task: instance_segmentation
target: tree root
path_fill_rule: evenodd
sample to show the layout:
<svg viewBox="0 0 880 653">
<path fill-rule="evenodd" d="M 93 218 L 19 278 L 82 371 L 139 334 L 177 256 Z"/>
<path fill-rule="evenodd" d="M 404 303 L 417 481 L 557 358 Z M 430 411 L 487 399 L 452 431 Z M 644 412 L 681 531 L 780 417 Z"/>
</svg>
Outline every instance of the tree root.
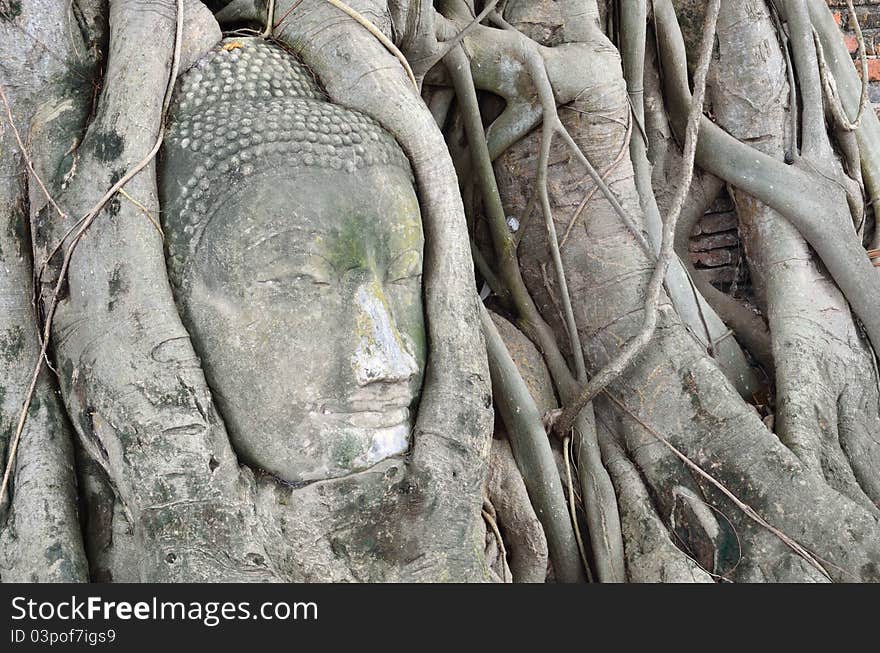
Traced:
<svg viewBox="0 0 880 653">
<path fill-rule="evenodd" d="M 524 482 L 507 441 L 497 439 L 493 441 L 487 484 L 487 492 L 495 511 L 506 546 L 513 583 L 544 583 L 547 574 L 548 550 L 545 534 L 530 500 Z"/>
<path fill-rule="evenodd" d="M 153 160 L 162 143 L 164 135 L 164 117 L 170 104 L 172 91 L 179 67 L 183 24 L 183 0 L 176 0 L 176 21 L 172 65 L 162 105 L 162 123 L 154 145 L 145 157 L 127 172 L 86 212 L 65 251 L 64 258 L 53 291 L 46 304 L 46 316 L 42 331 L 41 348 L 12 439 L 0 490 L 0 504 L 1 506 L 8 485 L 20 439 L 23 432 L 29 409 L 48 349 L 56 309 L 60 298 L 62 286 L 67 282 L 67 274 L 73 254 L 82 238 L 105 206 L 121 189 Z M 61 218 L 66 217 L 40 180 L 39 184 L 46 196 L 47 200 L 58 212 Z M 4 94 L 3 99 L 8 111 L 8 104 Z M 33 172 L 33 166 L 29 162 L 29 167 Z M 34 171 L 34 177 L 39 178 Z"/>
<path fill-rule="evenodd" d="M 487 343 L 495 403 L 506 427 L 510 444 L 529 493 L 530 498 L 542 522 L 557 577 L 564 582 L 580 582 L 584 580 L 584 573 L 569 520 L 562 486 L 554 464 L 549 442 L 541 421 L 541 417 L 525 383 L 516 367 L 487 311 L 482 309 L 481 319 Z"/>
<path fill-rule="evenodd" d="M 664 280 L 674 252 L 675 227 L 689 190 L 692 177 L 698 132 L 706 81 L 714 39 L 715 26 L 720 8 L 720 0 L 710 0 L 704 24 L 702 47 L 695 77 L 695 89 L 688 120 L 685 138 L 685 151 L 680 185 L 670 213 L 665 222 L 660 252 L 646 295 L 644 323 L 639 333 L 623 347 L 617 358 L 593 375 L 589 382 L 580 392 L 574 402 L 566 406 L 556 425 L 557 432 L 563 434 L 568 433 L 578 412 L 626 369 L 650 341 L 657 323 L 660 297 Z"/>
<path fill-rule="evenodd" d="M 846 200 L 846 192 L 839 186 L 840 180 L 831 181 L 806 165 L 789 166 L 750 147 L 732 137 L 704 117 L 702 122 L 696 158 L 697 164 L 780 212 L 795 226 L 824 262 L 831 275 L 864 324 L 872 343 L 880 342 L 880 306 L 873 299 L 880 291 L 880 282 L 853 228 L 849 216 L 844 220 L 841 215 L 841 199 Z M 670 0 L 655 0 L 655 14 L 667 95 L 672 106 L 671 115 L 680 115 L 691 102 L 690 92 L 683 74 L 684 44 Z M 673 119 L 673 128 L 681 129 L 681 122 Z"/>
<path fill-rule="evenodd" d="M 520 325 L 543 353 L 562 397 L 573 396 L 576 382 L 563 358 L 553 335 L 541 316 L 522 280 L 513 242 L 508 229 L 480 120 L 470 68 L 463 60 L 451 67 L 450 73 L 455 83 L 459 99 L 465 106 L 465 120 L 475 168 L 480 176 L 480 185 L 503 280 L 520 317 Z M 576 430 L 589 443 L 585 450 L 592 454 L 584 459 L 586 477 L 592 479 L 591 492 L 585 496 L 585 508 L 588 518 L 600 580 L 618 578 L 623 574 L 622 561 L 622 545 L 620 541 L 616 503 L 607 473 L 602 467 L 595 438 L 595 433 L 590 415 L 580 414 Z M 457 56 L 455 50 L 448 56 Z"/>
</svg>

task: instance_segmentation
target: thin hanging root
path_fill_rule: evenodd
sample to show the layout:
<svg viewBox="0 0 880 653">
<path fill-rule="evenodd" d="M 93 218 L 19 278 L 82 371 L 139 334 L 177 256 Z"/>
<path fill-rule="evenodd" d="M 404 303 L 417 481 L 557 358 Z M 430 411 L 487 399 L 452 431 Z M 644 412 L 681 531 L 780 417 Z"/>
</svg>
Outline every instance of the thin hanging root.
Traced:
<svg viewBox="0 0 880 653">
<path fill-rule="evenodd" d="M 846 0 L 848 12 L 849 12 L 858 46 L 861 72 L 861 91 L 858 110 L 856 118 L 850 122 L 839 96 L 833 74 L 828 67 L 820 37 L 814 27 L 812 31 L 815 44 L 823 90 L 830 108 L 837 124 L 840 129 L 847 132 L 852 132 L 857 130 L 869 105 L 869 95 L 868 91 L 869 79 L 868 65 L 865 42 L 852 0 Z"/>
<path fill-rule="evenodd" d="M 560 291 L 564 317 L 575 365 L 575 372 L 579 382 L 583 383 L 586 378 L 586 368 L 567 283 L 549 198 L 547 182 L 550 152 L 553 135 L 561 126 L 556 109 L 555 101 L 543 61 L 535 57 L 533 61 L 532 71 L 542 105 L 551 107 L 552 115 L 545 115 L 544 119 L 537 179 L 539 197 L 545 220 L 549 244 Z"/>
<path fill-rule="evenodd" d="M 264 30 L 260 36 L 265 39 L 271 37 L 274 28 L 273 24 L 275 11 L 276 0 L 269 0 L 268 3 L 266 24 Z"/>
<path fill-rule="evenodd" d="M 588 582 L 594 582 L 591 569 L 587 559 L 585 548 L 577 518 L 570 451 L 571 443 L 571 437 L 566 437 L 563 442 L 563 450 L 564 464 L 568 497 L 568 503 L 571 520 L 583 566 L 587 575 Z"/>
<path fill-rule="evenodd" d="M 523 280 L 516 254 L 516 241 L 510 234 L 501 200 L 483 127 L 469 62 L 460 45 L 445 58 L 462 110 L 468 142 L 481 192 L 499 267 L 499 277 L 506 286 L 518 317 L 517 323 L 543 355 L 554 382 L 564 401 L 574 400 L 580 385 L 571 372 L 561 352 L 553 332 L 541 315 Z M 584 497 L 584 507 L 590 527 L 590 533 L 597 570 L 617 570 L 623 568 L 623 544 L 620 536 L 617 503 L 610 480 L 597 455 L 591 462 L 590 471 L 597 489 L 594 497 Z M 592 406 L 578 416 L 578 430 L 586 442 L 595 437 L 595 430 L 590 428 L 592 417 Z M 596 442 L 587 442 L 592 451 L 599 447 Z M 572 551 L 577 560 L 577 568 L 581 567 L 578 552 Z M 576 543 L 572 537 L 572 549 L 576 549 Z"/>
<path fill-rule="evenodd" d="M 821 559 L 785 533 L 773 526 L 752 508 L 737 497 L 733 492 L 691 460 L 660 433 L 637 416 L 620 400 L 609 392 L 603 389 L 604 394 L 617 406 L 647 432 L 658 440 L 665 446 L 688 467 L 719 490 L 739 508 L 744 514 L 771 533 L 828 579 L 832 579 L 824 564 L 832 567 L 856 580 L 856 576 L 832 563 Z"/>
<path fill-rule="evenodd" d="M 164 241 L 165 239 L 165 234 L 158 220 L 150 213 L 149 209 L 136 199 L 126 192 L 124 188 L 120 188 L 119 193 L 127 199 L 142 212 L 156 229 Z"/>
<path fill-rule="evenodd" d="M 790 49 L 791 45 L 790 38 L 783 28 L 777 4 L 771 1 L 768 6 L 778 39 L 780 48 L 785 58 L 787 80 L 789 85 L 789 102 L 792 107 L 797 106 L 797 100 L 798 88 Z M 789 115 L 789 142 L 786 146 L 785 161 L 792 164 L 799 157 L 798 146 L 798 136 L 800 132 L 799 123 L 799 116 L 797 111 L 791 111 Z"/>
<path fill-rule="evenodd" d="M 183 23 L 183 0 L 177 0 L 176 25 L 172 66 L 162 106 L 163 119 L 155 144 L 146 157 L 132 168 L 116 182 L 86 214 L 77 224 L 81 225 L 76 232 L 66 250 L 59 275 L 50 298 L 45 322 L 43 328 L 40 353 L 36 362 L 11 443 L 6 466 L 0 488 L 0 506 L 3 502 L 15 462 L 15 458 L 42 368 L 47 355 L 52 326 L 56 309 L 74 251 L 86 232 L 108 202 L 133 178 L 154 159 L 163 141 L 165 130 L 165 119 L 171 99 L 179 68 Z"/>
<path fill-rule="evenodd" d="M 15 138 L 29 171 L 36 181 L 48 202 L 55 210 L 61 219 L 66 219 L 67 215 L 58 205 L 50 194 L 42 180 L 35 170 L 31 159 L 13 119 L 11 108 L 6 95 L 4 87 L 0 83 L 0 97 L 4 105 L 7 116 Z"/>
<path fill-rule="evenodd" d="M 547 271 L 547 267 L 546 263 L 541 263 L 540 267 L 542 280 L 544 288 L 557 314 L 557 316 L 560 322 L 564 323 L 565 319 L 563 311 L 549 278 Z"/>
<path fill-rule="evenodd" d="M 602 192 L 634 237 L 637 243 L 649 259 L 654 259 L 656 255 L 640 229 L 627 211 L 620 204 L 618 199 L 592 165 L 583 152 L 557 117 L 557 131 L 581 163 L 587 169 L 590 176 Z"/>
<path fill-rule="evenodd" d="M 624 159 L 624 156 L 628 150 L 634 121 L 632 112 L 630 112 L 627 124 L 627 131 L 620 151 L 615 159 L 602 174 L 601 178 L 605 182 Z M 559 244 L 560 250 L 564 247 L 580 216 L 586 207 L 599 189 L 595 184 L 579 205 L 573 215 Z"/>
<path fill-rule="evenodd" d="M 559 117 L 553 92 L 543 58 L 536 52 L 528 52 L 525 57 L 525 61 L 537 90 L 541 105 L 543 125 L 542 136 L 542 158 L 539 164 L 539 193 L 543 200 L 547 192 L 546 186 L 546 169 L 549 162 L 549 142 L 554 134 L 559 134 L 581 164 L 585 167 L 590 177 L 603 194 L 632 234 L 641 248 L 651 260 L 655 257 L 652 249 L 634 220 L 619 201 L 562 123 Z M 555 239 L 551 244 L 551 249 L 559 247 Z M 549 211 L 549 199 L 544 211 L 546 217 Z M 542 185 L 540 178 L 543 173 L 545 181 Z M 546 157 L 543 156 L 546 148 Z"/>
<path fill-rule="evenodd" d="M 79 220 L 70 227 L 49 252 L 40 267 L 36 275 L 37 282 L 40 282 L 49 263 L 63 246 L 69 237 L 82 225 L 86 218 L 84 217 Z M 120 188 L 119 193 L 127 199 L 142 212 L 156 229 L 164 241 L 165 235 L 160 223 L 150 212 L 148 208 L 139 201 L 126 192 L 124 188 Z"/>
<path fill-rule="evenodd" d="M 298 0 L 291 5 L 291 6 L 273 26 L 272 28 L 273 32 L 278 29 L 296 8 L 301 5 L 304 0 Z"/>
<path fill-rule="evenodd" d="M 508 582 L 507 573 L 507 552 L 496 520 L 492 514 L 486 509 L 485 504 L 488 504 L 488 501 L 484 499 L 484 506 L 481 510 L 482 517 L 489 527 L 493 534 L 498 544 L 501 560 L 501 576 L 503 584 Z"/>
<path fill-rule="evenodd" d="M 612 360 L 585 385 L 576 401 L 566 406 L 556 425 L 557 434 L 564 437 L 569 433 L 580 410 L 610 383 L 620 376 L 643 350 L 652 337 L 658 321 L 660 297 L 665 277 L 674 253 L 674 240 L 676 225 L 688 193 L 693 175 L 697 141 L 702 112 L 707 76 L 721 0 L 710 0 L 703 27 L 701 50 L 694 77 L 694 92 L 687 125 L 682 163 L 682 178 L 672 203 L 670 213 L 663 225 L 660 253 L 646 293 L 645 308 L 645 318 L 641 329 L 623 348 L 617 358 Z"/>
<path fill-rule="evenodd" d="M 507 289 L 499 279 L 492 269 L 481 251 L 472 237 L 470 242 L 472 257 L 477 270 L 492 292 L 504 306 L 509 307 L 510 303 L 510 298 Z"/>
<path fill-rule="evenodd" d="M 526 54 L 526 61 L 541 102 L 543 117 L 542 137 L 537 181 L 539 198 L 544 216 L 548 239 L 562 301 L 563 313 L 575 366 L 575 373 L 580 384 L 586 382 L 586 371 L 582 348 L 572 307 L 549 197 L 547 179 L 553 134 L 559 133 L 587 170 L 597 187 L 601 189 L 649 257 L 653 254 L 649 245 L 635 223 L 616 198 L 563 125 L 559 117 L 552 88 L 543 58 L 535 53 Z"/>
<path fill-rule="evenodd" d="M 516 256 L 517 242 L 510 233 L 488 150 L 479 110 L 479 106 L 468 60 L 462 47 L 458 45 L 444 58 L 454 85 L 457 99 L 460 104 L 476 177 L 483 197 L 485 210 L 499 267 L 499 280 L 504 284 L 519 317 L 519 323 L 543 354 L 557 385 L 569 387 L 575 382 L 550 328 L 541 316 L 523 280 Z"/>
<path fill-rule="evenodd" d="M 339 9 L 361 25 L 381 42 L 383 46 L 391 52 L 399 61 L 404 68 L 417 93 L 419 91 L 419 85 L 413 72 L 406 58 L 393 42 L 388 39 L 370 20 L 340 0 L 325 0 L 338 9 Z"/>
</svg>

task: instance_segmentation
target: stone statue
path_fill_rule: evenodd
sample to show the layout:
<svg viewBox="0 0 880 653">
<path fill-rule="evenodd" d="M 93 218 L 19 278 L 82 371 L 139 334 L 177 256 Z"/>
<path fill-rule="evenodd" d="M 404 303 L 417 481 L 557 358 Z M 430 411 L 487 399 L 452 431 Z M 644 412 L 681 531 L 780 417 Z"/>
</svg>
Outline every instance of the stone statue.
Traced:
<svg viewBox="0 0 880 653">
<path fill-rule="evenodd" d="M 407 158 L 392 137 L 370 118 L 329 102 L 305 65 L 282 48 L 258 38 L 226 39 L 180 79 L 159 170 L 169 272 L 177 301 L 240 460 L 290 483 L 341 477 L 407 451 L 426 358 L 421 279 L 423 238 L 419 207 Z"/>
</svg>

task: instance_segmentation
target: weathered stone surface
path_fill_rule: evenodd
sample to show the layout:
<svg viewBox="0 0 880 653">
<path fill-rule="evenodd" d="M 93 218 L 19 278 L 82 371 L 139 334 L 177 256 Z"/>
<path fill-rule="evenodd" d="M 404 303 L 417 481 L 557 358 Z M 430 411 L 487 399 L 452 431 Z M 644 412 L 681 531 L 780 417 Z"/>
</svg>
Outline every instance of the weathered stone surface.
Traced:
<svg viewBox="0 0 880 653">
<path fill-rule="evenodd" d="M 161 181 L 170 275 L 179 304 L 238 455 L 246 462 L 291 483 L 344 476 L 407 450 L 426 356 L 421 284 L 423 238 L 418 204 L 407 160 L 394 139 L 368 117 L 329 103 L 306 67 L 281 48 L 254 38 L 226 40 L 180 81 L 162 162 Z"/>
<path fill-rule="evenodd" d="M 740 263 L 743 255 L 738 228 L 738 216 L 729 195 L 725 189 L 713 202 L 709 210 L 694 226 L 690 235 L 689 248 L 691 262 L 700 268 L 699 272 L 717 288 L 725 292 L 730 292 L 734 286 L 741 289 L 750 287 L 747 271 Z"/>
<path fill-rule="evenodd" d="M 698 265 L 702 265 L 708 267 L 716 267 L 724 265 L 730 265 L 735 261 L 734 252 L 728 249 L 719 249 L 706 252 L 694 252 L 692 256 L 694 260 Z"/>
<path fill-rule="evenodd" d="M 730 211 L 719 213 L 707 213 L 700 221 L 700 229 L 702 233 L 715 233 L 737 229 L 738 224 L 737 215 L 732 208 Z"/>
<path fill-rule="evenodd" d="M 732 231 L 730 232 L 725 232 L 701 235 L 692 239 L 691 244 L 691 250 L 695 252 L 704 252 L 713 250 L 739 246 L 739 238 L 737 232 Z"/>
</svg>

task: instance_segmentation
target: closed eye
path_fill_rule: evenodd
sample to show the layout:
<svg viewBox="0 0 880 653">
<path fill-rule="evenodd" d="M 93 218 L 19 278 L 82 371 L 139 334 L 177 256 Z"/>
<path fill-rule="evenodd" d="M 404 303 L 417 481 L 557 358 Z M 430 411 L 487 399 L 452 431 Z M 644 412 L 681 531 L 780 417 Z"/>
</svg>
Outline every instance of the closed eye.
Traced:
<svg viewBox="0 0 880 653">
<path fill-rule="evenodd" d="M 313 255 L 308 257 L 306 261 L 278 261 L 275 265 L 269 266 L 268 274 L 264 277 L 256 280 L 257 285 L 276 286 L 287 284 L 309 283 L 320 286 L 331 286 L 337 279 L 333 269 L 323 257 Z"/>
<path fill-rule="evenodd" d="M 390 283 L 395 283 L 413 280 L 420 279 L 422 275 L 422 258 L 420 253 L 414 250 L 408 250 L 395 259 L 389 266 L 386 272 L 386 281 Z"/>
<path fill-rule="evenodd" d="M 306 273 L 291 273 L 286 275 L 282 275 L 270 278 L 256 280 L 257 284 L 268 286 L 276 286 L 291 282 L 308 281 L 316 285 L 331 285 L 331 282 L 325 278 Z"/>
</svg>

